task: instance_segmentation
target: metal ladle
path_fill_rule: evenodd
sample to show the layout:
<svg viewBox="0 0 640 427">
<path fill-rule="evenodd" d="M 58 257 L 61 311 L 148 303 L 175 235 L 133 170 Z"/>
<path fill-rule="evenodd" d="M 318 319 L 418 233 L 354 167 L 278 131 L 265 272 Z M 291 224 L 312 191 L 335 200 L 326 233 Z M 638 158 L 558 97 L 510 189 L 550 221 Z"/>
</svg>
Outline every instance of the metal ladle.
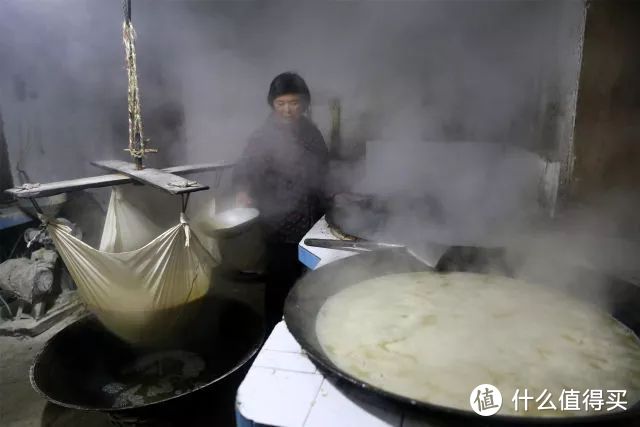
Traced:
<svg viewBox="0 0 640 427">
<path fill-rule="evenodd" d="M 367 250 L 371 251 L 376 250 L 398 248 L 404 249 L 415 258 L 430 268 L 435 268 L 440 259 L 451 246 L 431 243 L 423 243 L 417 244 L 414 242 L 410 244 L 401 244 L 381 242 L 361 241 L 349 241 L 333 239 L 318 239 L 310 238 L 304 240 L 304 244 L 310 246 L 334 249 L 351 250 L 359 251 L 362 250 Z"/>
</svg>

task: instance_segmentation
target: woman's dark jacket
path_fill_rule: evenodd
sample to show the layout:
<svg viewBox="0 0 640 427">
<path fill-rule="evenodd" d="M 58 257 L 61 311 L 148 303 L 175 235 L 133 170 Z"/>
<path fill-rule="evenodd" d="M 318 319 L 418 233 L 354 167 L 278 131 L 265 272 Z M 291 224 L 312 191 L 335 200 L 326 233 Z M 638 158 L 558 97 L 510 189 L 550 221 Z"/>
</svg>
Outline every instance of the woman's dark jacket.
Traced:
<svg viewBox="0 0 640 427">
<path fill-rule="evenodd" d="M 235 191 L 246 191 L 253 200 L 255 207 L 259 209 L 269 242 L 298 243 L 315 222 L 324 214 L 325 200 L 324 188 L 325 178 L 328 172 L 329 157 L 327 148 L 321 133 L 313 123 L 304 116 L 294 123 L 282 123 L 272 114 L 260 128 L 250 137 L 249 142 L 234 169 L 233 179 Z"/>
</svg>

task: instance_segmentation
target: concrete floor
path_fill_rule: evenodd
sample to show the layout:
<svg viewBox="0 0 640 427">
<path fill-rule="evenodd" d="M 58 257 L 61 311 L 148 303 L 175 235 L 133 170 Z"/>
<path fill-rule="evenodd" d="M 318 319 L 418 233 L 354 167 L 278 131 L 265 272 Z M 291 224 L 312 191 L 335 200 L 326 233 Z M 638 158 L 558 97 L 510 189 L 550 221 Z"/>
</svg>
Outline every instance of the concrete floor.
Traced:
<svg viewBox="0 0 640 427">
<path fill-rule="evenodd" d="M 30 385 L 29 376 L 29 369 L 35 356 L 47 341 L 52 336 L 75 319 L 75 317 L 71 317 L 37 337 L 31 338 L 20 338 L 0 336 L 0 426 L 13 427 L 42 426 L 41 420 L 47 401 L 38 395 Z"/>
<path fill-rule="evenodd" d="M 32 388 L 29 379 L 29 370 L 35 356 L 50 338 L 78 317 L 69 318 L 37 337 L 31 338 L 0 337 L 0 426 L 5 427 L 91 427 L 114 426 L 112 421 L 107 414 L 74 410 L 60 407 L 49 403 Z M 244 369 L 212 387 L 202 390 L 161 409 L 148 412 L 157 421 L 144 425 L 165 426 L 233 426 L 235 393 L 249 365 Z M 227 296 L 246 301 L 261 314 L 264 288 L 261 283 L 248 283 L 240 285 L 236 282 L 218 283 L 217 290 Z"/>
</svg>

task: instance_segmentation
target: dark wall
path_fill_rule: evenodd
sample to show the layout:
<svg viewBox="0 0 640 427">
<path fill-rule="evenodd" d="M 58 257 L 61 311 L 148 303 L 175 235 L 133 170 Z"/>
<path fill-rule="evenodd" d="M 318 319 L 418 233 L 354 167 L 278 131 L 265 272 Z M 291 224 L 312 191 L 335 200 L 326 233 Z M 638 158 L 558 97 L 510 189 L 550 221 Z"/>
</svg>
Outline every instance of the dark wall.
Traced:
<svg viewBox="0 0 640 427">
<path fill-rule="evenodd" d="M 10 167 L 10 162 L 8 153 L 8 149 L 4 132 L 4 126 L 2 118 L 2 113 L 0 110 L 0 202 L 8 201 L 11 198 L 3 192 L 5 189 L 13 187 L 13 182 Z"/>
<path fill-rule="evenodd" d="M 594 1 L 589 3 L 585 31 L 582 69 L 579 89 L 573 151 L 575 155 L 571 195 L 574 200 L 589 201 L 598 198 L 607 193 L 622 192 L 637 196 L 640 192 L 640 1 Z"/>
</svg>

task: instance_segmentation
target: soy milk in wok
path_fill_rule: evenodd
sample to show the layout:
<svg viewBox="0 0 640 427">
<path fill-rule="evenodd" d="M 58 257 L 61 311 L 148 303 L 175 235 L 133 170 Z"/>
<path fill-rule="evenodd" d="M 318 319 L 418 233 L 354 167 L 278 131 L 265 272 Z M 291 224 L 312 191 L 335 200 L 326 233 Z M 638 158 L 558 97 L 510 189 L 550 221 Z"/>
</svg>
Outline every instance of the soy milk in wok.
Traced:
<svg viewBox="0 0 640 427">
<path fill-rule="evenodd" d="M 602 390 L 602 412 L 607 412 L 608 390 L 627 390 L 622 399 L 627 409 L 640 399 L 640 341 L 630 330 L 605 312 L 557 292 L 510 278 L 468 273 L 442 274 L 423 272 L 383 276 L 353 285 L 330 297 L 321 308 L 316 321 L 317 334 L 323 350 L 340 369 L 365 382 L 392 393 L 433 404 L 470 411 L 470 393 L 479 384 L 490 384 L 501 390 L 503 402 L 499 415 L 545 416 L 596 415 L 598 408 L 583 404 L 590 390 Z M 578 400 L 579 411 L 561 411 L 562 398 L 572 390 L 580 395 Z M 511 399 L 518 389 L 523 394 L 525 389 L 532 398 L 525 413 L 522 400 L 517 411 Z M 546 395 L 557 410 L 539 409 L 542 400 L 535 402 L 538 397 Z"/>
</svg>

